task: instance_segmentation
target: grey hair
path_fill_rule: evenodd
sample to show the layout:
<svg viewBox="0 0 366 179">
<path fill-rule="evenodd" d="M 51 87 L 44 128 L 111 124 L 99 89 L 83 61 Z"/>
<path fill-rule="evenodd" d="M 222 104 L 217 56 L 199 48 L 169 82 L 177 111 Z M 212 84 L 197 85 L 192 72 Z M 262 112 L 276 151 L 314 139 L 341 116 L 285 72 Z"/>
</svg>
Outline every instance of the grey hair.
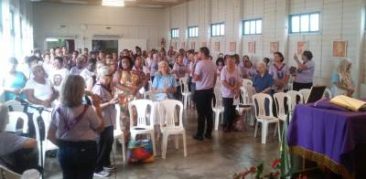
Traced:
<svg viewBox="0 0 366 179">
<path fill-rule="evenodd" d="M 85 91 L 85 87 L 86 87 L 84 79 L 81 76 L 77 75 L 69 75 L 64 81 L 61 88 L 60 95 L 60 101 L 63 106 L 70 107 L 74 107 L 78 106 L 82 104 L 82 99 L 84 95 Z"/>
<path fill-rule="evenodd" d="M 266 69 L 267 69 L 267 65 L 263 62 L 262 61 L 258 62 L 257 66 L 259 66 L 263 65 L 265 68 Z"/>
<path fill-rule="evenodd" d="M 104 65 L 103 65 L 98 68 L 97 69 L 97 76 L 100 77 L 110 75 L 111 72 L 110 71 L 109 67 Z"/>
<path fill-rule="evenodd" d="M 8 111 L 8 107 L 6 105 L 0 104 L 0 133 L 4 132 L 7 124 L 8 124 L 9 116 Z"/>
</svg>

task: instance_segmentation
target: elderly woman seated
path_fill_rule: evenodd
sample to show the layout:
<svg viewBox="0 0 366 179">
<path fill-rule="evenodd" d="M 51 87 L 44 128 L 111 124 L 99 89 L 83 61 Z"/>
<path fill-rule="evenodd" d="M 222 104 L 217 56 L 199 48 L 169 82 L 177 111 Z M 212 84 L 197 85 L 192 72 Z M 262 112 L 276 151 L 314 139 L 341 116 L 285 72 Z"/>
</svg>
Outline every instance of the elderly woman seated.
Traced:
<svg viewBox="0 0 366 179">
<path fill-rule="evenodd" d="M 47 74 L 44 69 L 42 65 L 36 65 L 32 67 L 33 78 L 29 79 L 26 84 L 23 90 L 26 96 L 26 98 L 30 103 L 44 107 L 48 108 L 52 107 L 52 103 L 56 100 L 58 96 L 58 92 L 55 90 L 53 86 L 47 78 Z"/>
<path fill-rule="evenodd" d="M 174 98 L 174 94 L 176 91 L 177 84 L 174 76 L 170 74 L 169 69 L 168 63 L 165 61 L 161 61 L 158 66 L 160 70 L 156 74 L 153 81 L 152 87 L 152 91 L 154 95 L 153 99 L 159 101 L 169 98 Z"/>
<path fill-rule="evenodd" d="M 19 136 L 13 133 L 5 132 L 6 125 L 8 124 L 9 120 L 8 107 L 4 105 L 0 104 L 0 165 L 4 166 L 15 172 L 20 174 L 24 172 L 25 170 L 33 168 L 38 168 L 37 164 L 37 160 L 36 149 L 37 143 L 35 139 Z"/>
<path fill-rule="evenodd" d="M 265 93 L 269 94 L 272 92 L 273 78 L 269 73 L 268 73 L 266 64 L 262 62 L 260 62 L 257 67 L 258 73 L 258 74 L 254 76 L 253 81 L 253 86 L 255 89 L 256 93 Z"/>
</svg>

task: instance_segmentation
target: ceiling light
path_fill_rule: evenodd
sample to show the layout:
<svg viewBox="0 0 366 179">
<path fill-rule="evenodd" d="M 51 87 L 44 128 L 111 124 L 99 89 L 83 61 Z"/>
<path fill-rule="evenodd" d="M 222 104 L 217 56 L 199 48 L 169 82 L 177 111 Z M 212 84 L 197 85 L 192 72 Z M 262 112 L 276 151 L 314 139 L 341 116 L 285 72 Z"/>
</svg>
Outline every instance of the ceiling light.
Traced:
<svg viewBox="0 0 366 179">
<path fill-rule="evenodd" d="M 109 6 L 118 7 L 122 7 L 126 4 L 124 4 L 124 0 L 102 0 L 102 6 Z"/>
</svg>

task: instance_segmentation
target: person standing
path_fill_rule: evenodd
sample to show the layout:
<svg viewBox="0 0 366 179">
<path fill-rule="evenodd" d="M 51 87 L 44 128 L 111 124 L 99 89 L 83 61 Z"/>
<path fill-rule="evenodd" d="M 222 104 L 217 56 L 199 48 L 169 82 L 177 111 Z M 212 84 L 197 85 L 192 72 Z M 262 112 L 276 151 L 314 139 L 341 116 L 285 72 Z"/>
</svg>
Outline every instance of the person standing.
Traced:
<svg viewBox="0 0 366 179">
<path fill-rule="evenodd" d="M 100 97 L 101 101 L 100 107 L 102 116 L 104 119 L 104 128 L 100 134 L 98 142 L 97 162 L 94 175 L 100 177 L 106 177 L 110 175 L 110 171 L 114 169 L 110 161 L 110 155 L 112 147 L 114 140 L 113 132 L 114 130 L 114 126 L 116 118 L 116 111 L 115 106 L 119 101 L 118 96 L 114 97 L 112 93 L 111 85 L 112 79 L 112 75 L 108 66 L 104 66 L 97 70 L 98 76 L 98 81 L 94 87 L 93 86 L 92 92 L 96 95 Z"/>
<path fill-rule="evenodd" d="M 282 92 L 286 90 L 287 90 L 288 83 L 289 77 L 289 71 L 288 67 L 284 62 L 284 57 L 282 53 L 280 52 L 274 52 L 274 62 L 273 64 L 269 66 L 269 73 L 273 78 L 273 83 L 274 83 L 273 87 L 274 93 L 278 92 Z M 267 67 L 268 67 L 268 66 L 266 63 Z"/>
<path fill-rule="evenodd" d="M 224 113 L 224 132 L 230 132 L 232 128 L 234 117 L 235 119 L 235 106 L 233 105 L 234 99 L 239 97 L 239 89 L 241 82 L 240 72 L 239 71 L 236 66 L 235 59 L 233 56 L 228 56 L 226 61 L 226 65 L 222 70 L 220 75 L 220 79 L 222 83 L 221 91 L 223 99 Z"/>
<path fill-rule="evenodd" d="M 351 75 L 351 68 L 352 64 L 349 60 L 345 59 L 339 63 L 337 70 L 337 72 L 332 75 L 332 92 L 334 96 L 341 95 L 345 95 L 351 97 L 355 91 L 355 89 Z"/>
<path fill-rule="evenodd" d="M 82 77 L 77 75 L 69 75 L 65 80 L 65 81 L 61 88 L 61 96 L 60 105 L 53 110 L 51 116 L 51 123 L 48 132 L 48 139 L 53 143 L 59 147 L 58 158 L 62 170 L 63 178 L 66 179 L 92 179 L 97 159 L 97 143 L 98 133 L 103 129 L 104 123 L 101 114 L 98 97 L 92 96 L 94 107 L 82 104 L 85 91 L 85 83 Z"/>
<path fill-rule="evenodd" d="M 208 139 L 212 139 L 211 138 L 212 129 L 213 125 L 212 108 L 210 104 L 212 102 L 213 94 L 213 89 L 215 85 L 217 77 L 216 71 L 216 67 L 215 63 L 209 60 L 210 54 L 210 50 L 206 47 L 201 47 L 199 53 L 199 58 L 201 59 L 197 64 L 195 68 L 193 77 L 196 83 L 196 89 L 194 97 L 196 105 L 198 116 L 198 122 L 197 131 L 193 138 L 196 140 L 202 141 L 204 136 Z M 205 124 L 207 124 L 205 133 L 204 135 Z"/>
<path fill-rule="evenodd" d="M 300 91 L 298 90 L 305 89 L 309 89 L 311 88 L 313 84 L 313 80 L 315 65 L 314 61 L 312 61 L 313 56 L 312 52 L 308 51 L 304 51 L 302 55 L 302 62 L 300 62 L 296 54 L 294 55 L 294 59 L 296 62 L 298 66 L 296 73 L 295 79 L 293 85 L 293 90 Z"/>
</svg>

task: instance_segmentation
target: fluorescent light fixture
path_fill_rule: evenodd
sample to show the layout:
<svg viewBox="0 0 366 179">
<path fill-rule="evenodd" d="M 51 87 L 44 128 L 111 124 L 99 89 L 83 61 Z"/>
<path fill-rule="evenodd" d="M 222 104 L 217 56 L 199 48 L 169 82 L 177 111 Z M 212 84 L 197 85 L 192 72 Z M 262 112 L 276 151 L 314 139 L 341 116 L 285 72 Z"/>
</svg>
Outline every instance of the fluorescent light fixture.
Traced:
<svg viewBox="0 0 366 179">
<path fill-rule="evenodd" d="M 46 42 L 55 42 L 60 41 L 56 38 L 46 38 Z"/>
<path fill-rule="evenodd" d="M 102 6 L 107 6 L 120 7 L 124 7 L 125 3 L 124 5 L 124 0 L 102 0 Z"/>
</svg>

